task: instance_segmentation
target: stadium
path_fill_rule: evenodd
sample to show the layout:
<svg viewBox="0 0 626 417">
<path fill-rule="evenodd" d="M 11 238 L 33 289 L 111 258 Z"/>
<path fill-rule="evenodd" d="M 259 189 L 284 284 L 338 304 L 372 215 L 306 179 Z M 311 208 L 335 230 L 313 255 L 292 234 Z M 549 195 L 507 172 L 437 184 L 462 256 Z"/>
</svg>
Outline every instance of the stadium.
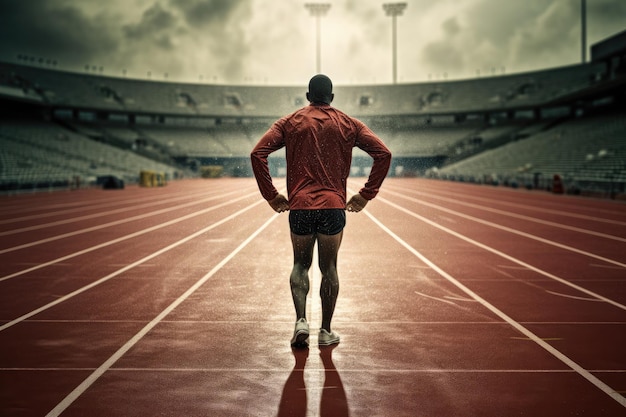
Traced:
<svg viewBox="0 0 626 417">
<path fill-rule="evenodd" d="M 565 193 L 622 198 L 625 190 L 626 130 L 624 115 L 624 61 L 626 34 L 622 33 L 591 46 L 592 62 L 540 71 L 467 80 L 385 85 L 337 86 L 335 106 L 370 124 L 391 148 L 395 158 L 389 175 L 400 177 L 426 176 L 432 178 L 547 190 L 553 189 L 554 175 L 558 175 Z M 112 177 L 126 183 L 138 183 L 141 171 L 161 172 L 167 180 L 201 175 L 216 176 L 250 176 L 249 151 L 274 120 L 305 105 L 305 87 L 188 84 L 134 80 L 63 72 L 30 66 L 0 63 L 0 96 L 4 110 L 1 135 L 3 144 L 0 189 L 5 192 L 87 185 Z M 355 151 L 352 175 L 368 174 L 368 157 Z M 273 175 L 284 175 L 284 163 L 278 154 L 272 160 Z"/>
<path fill-rule="evenodd" d="M 321 323 L 323 275 L 320 246 L 312 246 L 305 311 L 311 327 L 310 346 L 291 346 L 294 318 L 290 278 L 296 251 L 286 213 L 274 212 L 261 195 L 249 160 L 252 149 L 277 119 L 308 105 L 306 86 L 153 80 L 53 69 L 24 54 L 0 64 L 0 415 L 16 417 L 55 416 L 243 416 L 314 417 L 569 416 L 622 417 L 626 409 L 626 209 L 626 31 L 591 44 L 589 62 L 537 70 L 453 80 L 349 84 L 335 84 L 333 106 L 365 122 L 393 152 L 390 169 L 378 195 L 359 213 L 348 213 L 337 262 L 341 285 L 332 326 L 342 337 L 326 346 L 313 329 Z M 355 147 L 346 191 L 355 196 L 372 171 L 372 157 Z M 280 193 L 286 193 L 286 155 L 283 148 L 269 157 L 270 172 Z M 177 1 L 177 6 L 201 3 Z"/>
</svg>

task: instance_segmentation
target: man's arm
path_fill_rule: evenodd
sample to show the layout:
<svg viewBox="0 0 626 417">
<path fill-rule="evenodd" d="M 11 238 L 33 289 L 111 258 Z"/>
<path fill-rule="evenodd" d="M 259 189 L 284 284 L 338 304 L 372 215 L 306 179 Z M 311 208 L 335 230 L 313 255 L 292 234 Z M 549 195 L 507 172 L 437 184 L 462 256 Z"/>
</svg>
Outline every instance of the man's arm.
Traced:
<svg viewBox="0 0 626 417">
<path fill-rule="evenodd" d="M 368 153 L 373 159 L 373 164 L 367 182 L 357 195 L 353 196 L 349 201 L 347 207 L 348 210 L 357 212 L 363 209 L 369 200 L 373 199 L 377 194 L 389 170 L 392 155 L 390 151 L 380 139 L 365 125 L 361 123 L 361 129 L 356 141 L 356 146 Z"/>
<path fill-rule="evenodd" d="M 284 201 L 273 201 L 280 196 L 273 184 L 268 165 L 268 155 L 284 146 L 284 142 L 282 132 L 276 122 L 262 137 L 250 154 L 252 169 L 262 196 L 268 201 L 274 210 L 278 211 L 279 207 L 283 212 L 286 199 L 283 195 Z M 271 202 L 275 202 L 276 208 Z"/>
</svg>

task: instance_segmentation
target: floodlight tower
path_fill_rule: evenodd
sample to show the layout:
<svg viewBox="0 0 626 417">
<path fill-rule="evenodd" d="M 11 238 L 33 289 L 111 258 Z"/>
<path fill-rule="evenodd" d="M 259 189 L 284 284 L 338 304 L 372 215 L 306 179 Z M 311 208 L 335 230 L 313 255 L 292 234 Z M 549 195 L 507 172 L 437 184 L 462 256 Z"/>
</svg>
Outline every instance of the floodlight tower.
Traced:
<svg viewBox="0 0 626 417">
<path fill-rule="evenodd" d="M 397 81 L 397 27 L 396 20 L 398 16 L 402 15 L 403 12 L 407 5 L 407 3 L 387 3 L 383 4 L 383 8 L 387 16 L 392 16 L 392 59 L 393 81 L 394 85 Z"/>
<path fill-rule="evenodd" d="M 321 71 L 321 46 L 320 23 L 321 17 L 326 15 L 327 11 L 331 8 L 331 4 L 327 3 L 306 3 L 305 6 L 316 19 L 316 72 L 319 74 Z"/>
</svg>

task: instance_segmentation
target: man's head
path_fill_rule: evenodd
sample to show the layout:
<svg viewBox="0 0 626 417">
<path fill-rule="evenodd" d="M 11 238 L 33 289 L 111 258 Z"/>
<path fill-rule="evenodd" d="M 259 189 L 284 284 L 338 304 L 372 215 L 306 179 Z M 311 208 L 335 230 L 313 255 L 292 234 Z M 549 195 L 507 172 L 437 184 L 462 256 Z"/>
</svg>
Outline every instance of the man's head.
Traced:
<svg viewBox="0 0 626 417">
<path fill-rule="evenodd" d="M 334 98 L 334 94 L 332 92 L 333 87 L 330 78 L 322 74 L 318 74 L 311 78 L 306 96 L 309 101 L 313 103 L 321 103 L 330 104 Z"/>
</svg>

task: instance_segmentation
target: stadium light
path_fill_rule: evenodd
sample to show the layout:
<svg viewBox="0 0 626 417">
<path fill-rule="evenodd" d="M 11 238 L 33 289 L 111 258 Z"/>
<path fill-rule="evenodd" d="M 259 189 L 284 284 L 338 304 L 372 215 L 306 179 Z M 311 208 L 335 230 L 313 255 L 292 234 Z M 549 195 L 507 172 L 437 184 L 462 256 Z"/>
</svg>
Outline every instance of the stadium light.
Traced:
<svg viewBox="0 0 626 417">
<path fill-rule="evenodd" d="M 402 14 L 408 3 L 387 3 L 383 4 L 383 8 L 387 16 L 392 16 L 392 63 L 393 83 L 395 84 L 397 81 L 397 34 L 396 36 L 397 29 L 396 18 Z"/>
<path fill-rule="evenodd" d="M 320 21 L 321 17 L 325 15 L 332 5 L 328 3 L 306 3 L 305 6 L 316 19 L 316 72 L 321 74 L 321 60 Z"/>
</svg>

